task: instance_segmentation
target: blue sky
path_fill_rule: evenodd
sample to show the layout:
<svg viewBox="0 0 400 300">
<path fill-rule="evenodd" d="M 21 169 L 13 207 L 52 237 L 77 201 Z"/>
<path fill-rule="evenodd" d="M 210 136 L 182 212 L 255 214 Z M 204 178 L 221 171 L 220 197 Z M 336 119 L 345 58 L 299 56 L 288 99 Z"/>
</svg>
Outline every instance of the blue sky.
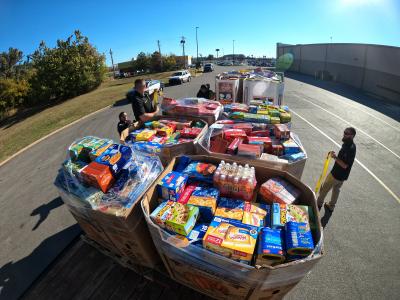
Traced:
<svg viewBox="0 0 400 300">
<path fill-rule="evenodd" d="M 109 49 L 113 49 L 115 63 L 129 60 L 141 51 L 152 52 L 157 50 L 157 40 L 161 41 L 161 52 L 166 53 L 182 54 L 179 42 L 182 35 L 186 37 L 186 54 L 196 56 L 195 26 L 198 26 L 199 54 L 205 56 L 209 54 L 216 55 L 215 48 L 221 48 L 220 55 L 232 53 L 232 40 L 235 40 L 235 53 L 259 56 L 264 55 L 275 56 L 277 42 L 299 44 L 329 42 L 332 36 L 332 43 L 367 43 L 400 46 L 400 0 L 347 0 L 269 1 L 265 0 L 255 1 L 218 1 L 148 1 L 36 0 L 0 0 L 0 51 L 4 51 L 12 46 L 20 49 L 26 54 L 32 53 L 43 39 L 49 46 L 54 46 L 57 39 L 65 39 L 77 29 L 87 36 L 100 52 L 107 53 L 107 63 L 110 64 Z"/>
</svg>

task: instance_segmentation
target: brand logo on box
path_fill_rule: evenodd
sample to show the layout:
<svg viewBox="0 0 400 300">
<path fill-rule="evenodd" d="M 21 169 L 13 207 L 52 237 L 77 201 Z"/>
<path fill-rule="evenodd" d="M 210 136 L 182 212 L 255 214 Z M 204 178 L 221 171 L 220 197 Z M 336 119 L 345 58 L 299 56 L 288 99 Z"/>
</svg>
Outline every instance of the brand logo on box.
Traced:
<svg viewBox="0 0 400 300">
<path fill-rule="evenodd" d="M 221 245 L 223 240 L 220 238 L 212 236 L 208 235 L 210 236 L 207 236 L 206 241 L 212 243 L 212 244 Z"/>
</svg>

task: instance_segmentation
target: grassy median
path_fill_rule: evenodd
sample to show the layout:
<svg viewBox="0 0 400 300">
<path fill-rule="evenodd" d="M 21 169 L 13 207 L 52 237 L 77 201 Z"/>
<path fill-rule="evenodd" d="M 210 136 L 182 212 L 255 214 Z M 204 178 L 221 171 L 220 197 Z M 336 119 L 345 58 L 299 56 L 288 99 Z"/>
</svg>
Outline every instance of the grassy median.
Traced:
<svg viewBox="0 0 400 300">
<path fill-rule="evenodd" d="M 0 162 L 4 161 L 8 157 L 49 133 L 70 123 L 88 114 L 113 104 L 117 101 L 125 98 L 126 93 L 132 86 L 136 77 L 122 79 L 109 81 L 103 83 L 100 87 L 93 91 L 39 111 L 25 118 L 15 118 L 15 120 L 7 120 L 2 122 L 0 128 Z M 147 74 L 139 77 L 157 79 L 165 81 L 172 72 L 164 72 L 155 74 Z"/>
</svg>

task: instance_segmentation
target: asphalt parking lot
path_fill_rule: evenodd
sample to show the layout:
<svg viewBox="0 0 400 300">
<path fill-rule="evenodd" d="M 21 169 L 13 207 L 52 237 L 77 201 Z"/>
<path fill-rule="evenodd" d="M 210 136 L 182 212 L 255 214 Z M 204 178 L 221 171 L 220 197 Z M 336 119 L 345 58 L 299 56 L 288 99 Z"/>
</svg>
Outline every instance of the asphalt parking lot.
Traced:
<svg viewBox="0 0 400 300">
<path fill-rule="evenodd" d="M 400 176 L 400 107 L 365 96 L 356 91 L 328 83 L 316 82 L 307 76 L 291 75 L 285 80 L 285 102 L 293 111 L 292 130 L 298 134 L 308 154 L 308 159 L 302 180 L 313 188 L 321 171 L 324 158 L 330 149 L 338 152 L 344 127 L 351 125 L 356 128 L 357 159 L 349 179 L 343 186 L 337 207 L 331 216 L 322 210 L 322 220 L 324 224 L 325 256 L 306 278 L 288 295 L 286 299 L 375 299 L 379 298 L 396 299 L 400 292 L 400 262 L 397 252 L 400 247 L 400 220 L 399 216 Z M 78 137 L 89 135 L 109 137 L 118 140 L 116 126 L 119 112 L 126 111 L 130 117 L 133 112 L 128 104 L 119 102 L 114 106 L 69 127 L 32 147 L 0 168 L 0 248 L 0 299 L 15 299 L 69 243 L 79 234 L 79 229 L 59 198 L 53 182 L 60 164 L 66 157 L 67 146 Z M 171 97 L 195 96 L 202 83 L 210 83 L 213 88 L 215 75 L 222 70 L 232 69 L 232 67 L 217 67 L 215 71 L 193 79 L 190 83 L 165 88 L 165 94 Z"/>
</svg>

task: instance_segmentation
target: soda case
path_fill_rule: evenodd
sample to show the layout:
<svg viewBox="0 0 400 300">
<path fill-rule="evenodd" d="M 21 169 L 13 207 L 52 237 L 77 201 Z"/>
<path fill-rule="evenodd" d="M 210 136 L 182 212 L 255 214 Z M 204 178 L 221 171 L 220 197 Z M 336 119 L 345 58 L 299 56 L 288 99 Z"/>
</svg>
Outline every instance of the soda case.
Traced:
<svg viewBox="0 0 400 300">
<path fill-rule="evenodd" d="M 215 173 L 213 178 L 214 184 L 220 191 L 221 196 L 229 197 L 239 199 L 246 201 L 252 201 L 254 197 L 254 193 L 257 182 L 255 176 L 255 171 L 254 166 L 250 168 L 248 164 L 244 166 L 239 165 L 235 162 L 232 164 L 221 161 Z"/>
<path fill-rule="evenodd" d="M 158 226 L 148 217 L 158 204 L 158 195 L 155 185 L 150 188 L 141 202 L 143 211 L 156 247 L 172 279 L 193 289 L 217 299 L 257 299 L 264 298 L 269 299 L 280 298 L 298 283 L 314 266 L 323 256 L 322 243 L 322 227 L 320 222 L 314 193 L 310 188 L 286 172 L 259 165 L 255 167 L 256 171 L 257 181 L 262 182 L 274 177 L 282 177 L 302 191 L 298 204 L 311 206 L 316 215 L 317 226 L 312 233 L 316 246 L 311 255 L 300 260 L 285 263 L 277 266 L 258 268 L 238 262 L 200 247 L 190 244 L 182 245 L 182 240 L 178 237 L 167 232 Z M 189 156 L 193 160 L 218 165 L 221 160 L 213 156 Z M 186 157 L 178 157 L 173 159 L 164 172 L 165 174 L 177 168 L 181 160 L 186 160 Z M 233 159 L 226 159 L 227 163 L 233 164 Z"/>
</svg>

